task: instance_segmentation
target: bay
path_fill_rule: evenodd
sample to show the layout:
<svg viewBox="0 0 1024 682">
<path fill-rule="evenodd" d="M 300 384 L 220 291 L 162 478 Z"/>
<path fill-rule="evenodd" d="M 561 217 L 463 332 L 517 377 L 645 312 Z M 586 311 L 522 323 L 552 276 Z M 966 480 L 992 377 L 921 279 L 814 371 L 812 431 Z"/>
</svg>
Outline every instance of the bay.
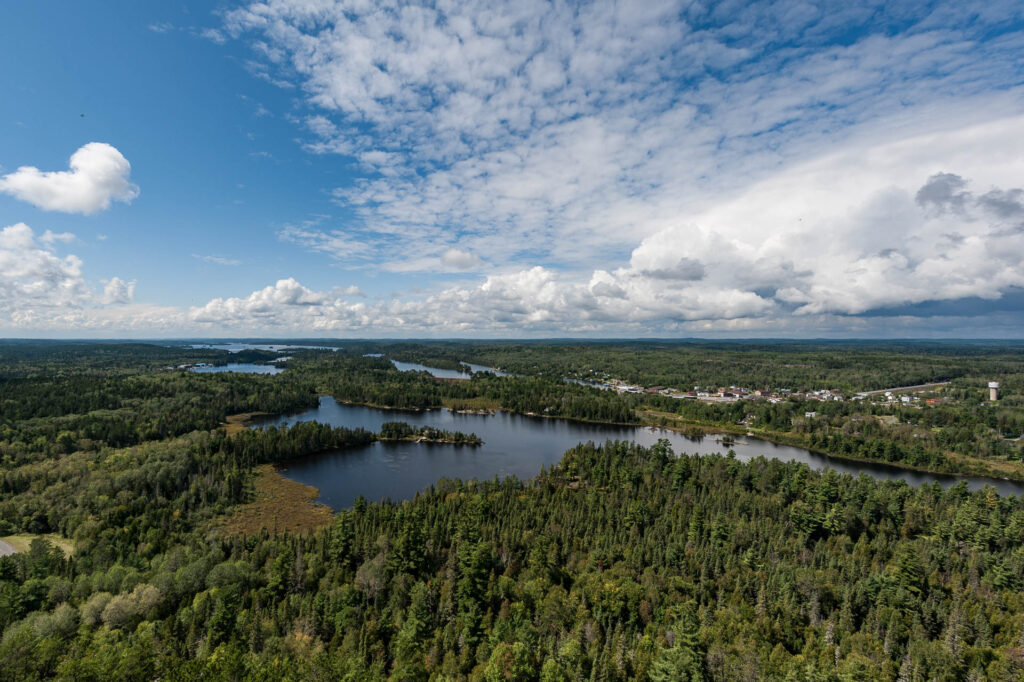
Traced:
<svg viewBox="0 0 1024 682">
<path fill-rule="evenodd" d="M 802 449 L 747 437 L 725 445 L 716 437 L 690 438 L 670 430 L 650 427 L 604 425 L 520 415 L 500 411 L 493 414 L 462 414 L 444 409 L 413 412 L 344 405 L 325 395 L 316 408 L 264 420 L 256 426 L 283 426 L 304 421 L 375 431 L 386 421 L 404 421 L 414 426 L 430 426 L 451 431 L 477 434 L 485 443 L 479 447 L 405 442 L 378 442 L 362 448 L 319 454 L 287 461 L 281 471 L 286 477 L 319 488 L 318 501 L 336 510 L 350 507 L 360 494 L 369 500 L 410 499 L 442 478 L 476 479 L 480 480 L 513 476 L 526 480 L 538 474 L 541 468 L 559 463 L 564 452 L 582 442 L 602 443 L 608 440 L 630 440 L 648 447 L 663 438 L 668 440 L 676 453 L 725 455 L 731 449 L 740 461 L 761 457 L 804 463 L 813 469 L 831 468 L 841 473 L 869 475 L 877 479 L 902 480 L 911 485 L 936 482 L 947 487 L 963 482 L 973 491 L 991 485 L 1001 494 L 1024 494 L 1024 484 L 986 477 L 961 477 L 921 472 L 885 465 L 832 458 Z"/>
</svg>

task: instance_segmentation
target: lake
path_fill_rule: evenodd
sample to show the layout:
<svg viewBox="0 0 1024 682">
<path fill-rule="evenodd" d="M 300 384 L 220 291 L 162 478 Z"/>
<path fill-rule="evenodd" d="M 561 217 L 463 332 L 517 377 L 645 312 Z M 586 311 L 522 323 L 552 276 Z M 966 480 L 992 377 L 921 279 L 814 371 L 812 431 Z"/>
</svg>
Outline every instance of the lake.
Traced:
<svg viewBox="0 0 1024 682">
<path fill-rule="evenodd" d="M 209 373 L 232 372 L 275 375 L 285 371 L 282 367 L 269 364 L 243 363 L 229 363 L 219 366 L 194 367 L 190 370 L 197 373 Z M 438 378 L 455 379 L 471 379 L 471 374 L 453 370 L 439 369 L 415 363 L 408 363 L 391 360 L 395 367 L 402 371 L 425 371 Z M 231 352 L 255 348 L 280 352 L 286 349 L 328 349 L 324 347 L 304 346 L 261 346 L 254 344 L 221 344 L 220 347 Z M 466 367 L 474 372 L 490 372 L 500 376 L 513 376 L 489 367 L 462 362 Z M 280 362 L 291 357 L 279 357 L 271 362 Z M 193 347 L 215 347 L 211 344 L 202 345 L 194 344 Z M 381 354 L 367 354 L 363 357 L 381 357 Z"/>
<path fill-rule="evenodd" d="M 265 419 L 256 426 L 285 425 L 314 420 L 324 424 L 377 431 L 385 421 L 404 421 L 415 426 L 431 426 L 446 430 L 477 434 L 486 442 L 481 446 L 460 446 L 405 442 L 374 443 L 363 448 L 308 456 L 287 461 L 281 471 L 286 477 L 319 488 L 318 501 L 337 510 L 351 506 L 359 494 L 370 500 L 407 500 L 442 478 L 479 479 L 514 476 L 524 479 L 535 477 L 542 467 L 558 463 L 566 450 L 586 441 L 631 440 L 650 447 L 661 438 L 669 439 L 676 453 L 703 454 L 725 454 L 731 448 L 743 462 L 759 456 L 805 463 L 813 469 L 832 468 L 841 473 L 864 473 L 880 479 L 903 480 L 912 485 L 936 481 L 947 487 L 963 481 L 973 490 L 990 484 L 1002 494 L 1024 494 L 1024 484 L 978 477 L 955 477 L 906 470 L 881 464 L 846 461 L 752 438 L 740 438 L 732 445 L 722 445 L 715 437 L 689 438 L 667 429 L 592 424 L 498 412 L 492 415 L 462 414 L 443 409 L 420 412 L 389 410 L 340 404 L 330 397 L 321 397 L 318 407 L 294 414 Z"/>
<path fill-rule="evenodd" d="M 466 371 L 435 368 L 416 363 L 402 362 L 391 359 L 392 364 L 401 371 L 424 371 L 429 373 L 436 378 L 451 379 L 470 379 L 472 375 Z M 513 375 L 493 368 L 461 361 L 462 365 L 473 372 L 486 372 L 494 374 L 497 376 L 513 376 Z M 381 357 L 381 354 L 366 354 L 365 357 Z"/>
<path fill-rule="evenodd" d="M 328 346 L 302 345 L 288 344 L 259 344 L 236 342 L 228 343 L 211 343 L 189 344 L 192 349 L 207 349 L 224 350 L 232 353 L 236 353 L 245 350 L 261 350 L 271 352 L 285 352 L 293 350 L 307 349 L 318 350 L 338 350 L 338 347 Z"/>
<path fill-rule="evenodd" d="M 231 372 L 275 375 L 284 372 L 286 369 L 275 365 L 270 365 L 250 363 L 227 363 L 229 364 L 218 366 L 195 367 L 189 370 L 198 373 L 212 373 Z"/>
</svg>

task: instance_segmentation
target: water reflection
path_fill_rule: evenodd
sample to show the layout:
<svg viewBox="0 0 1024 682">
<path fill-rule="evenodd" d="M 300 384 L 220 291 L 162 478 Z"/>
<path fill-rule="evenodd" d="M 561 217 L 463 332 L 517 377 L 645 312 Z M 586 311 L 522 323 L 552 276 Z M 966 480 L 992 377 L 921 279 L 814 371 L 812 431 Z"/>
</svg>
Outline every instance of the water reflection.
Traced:
<svg viewBox="0 0 1024 682">
<path fill-rule="evenodd" d="M 229 363 L 225 365 L 195 367 L 190 370 L 197 373 L 212 373 L 231 372 L 275 375 L 284 372 L 286 369 L 275 365 L 269 365 L 249 363 Z"/>
<path fill-rule="evenodd" d="M 662 428 L 600 425 L 511 414 L 502 411 L 492 415 L 462 414 L 446 410 L 412 412 L 343 405 L 328 397 L 322 397 L 318 407 L 292 415 L 267 419 L 263 424 L 283 425 L 312 420 L 327 424 L 378 431 L 383 422 L 397 420 L 479 435 L 486 443 L 478 447 L 403 442 L 379 443 L 341 453 L 326 453 L 289 461 L 283 473 L 290 478 L 320 488 L 320 501 L 336 509 L 350 506 L 359 494 L 369 499 L 409 499 L 442 478 L 481 479 L 512 476 L 531 478 L 543 467 L 559 462 L 564 452 L 581 442 L 602 443 L 607 440 L 631 440 L 650 447 L 661 438 L 668 439 L 677 453 L 726 454 L 731 448 L 743 462 L 760 456 L 804 463 L 814 469 L 832 468 L 841 473 L 866 474 L 879 479 L 903 480 L 912 485 L 935 482 L 947 487 L 964 481 L 973 490 L 992 484 L 1001 494 L 1024 494 L 1024 484 L 980 477 L 957 477 L 911 471 L 880 464 L 835 459 L 797 448 L 751 438 L 737 438 L 734 444 L 723 444 L 717 437 L 689 438 Z"/>
</svg>

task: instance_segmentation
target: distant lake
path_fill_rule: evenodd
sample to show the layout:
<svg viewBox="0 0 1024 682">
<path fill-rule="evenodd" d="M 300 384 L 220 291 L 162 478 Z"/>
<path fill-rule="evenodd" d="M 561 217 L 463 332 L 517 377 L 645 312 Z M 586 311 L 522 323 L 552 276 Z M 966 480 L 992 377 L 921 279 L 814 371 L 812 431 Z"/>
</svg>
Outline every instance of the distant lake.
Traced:
<svg viewBox="0 0 1024 682">
<path fill-rule="evenodd" d="M 499 412 L 493 415 L 460 414 L 447 410 L 412 412 L 343 405 L 328 397 L 321 397 L 318 407 L 290 415 L 267 419 L 258 425 L 287 425 L 305 421 L 377 431 L 385 421 L 404 421 L 415 426 L 427 425 L 451 431 L 477 434 L 486 442 L 481 446 L 460 446 L 406 442 L 376 443 L 357 449 L 314 455 L 287 461 L 281 471 L 286 477 L 319 488 L 319 501 L 337 510 L 351 506 L 359 494 L 370 500 L 406 500 L 443 478 L 476 479 L 480 480 L 513 476 L 526 479 L 536 476 L 542 467 L 559 463 L 564 452 L 582 442 L 602 443 L 608 440 L 631 440 L 648 447 L 662 438 L 668 439 L 676 453 L 724 455 L 731 448 L 743 462 L 758 457 L 805 463 L 813 469 L 831 468 L 854 476 L 863 473 L 878 479 L 902 480 L 914 486 L 935 481 L 947 488 L 964 480 L 971 490 L 992 484 L 1001 494 L 1024 494 L 1024 484 L 980 477 L 955 477 L 906 470 L 878 463 L 863 463 L 831 458 L 804 450 L 751 438 L 740 438 L 732 445 L 721 444 L 715 437 L 689 438 L 667 429 L 592 424 Z"/>
<path fill-rule="evenodd" d="M 517 376 L 516 374 L 502 371 L 494 368 L 466 362 L 462 362 L 462 364 L 468 367 L 474 372 L 478 372 L 491 373 L 497 376 L 503 377 L 506 376 Z"/>
<path fill-rule="evenodd" d="M 259 350 L 271 352 L 285 352 L 293 350 L 305 349 L 318 350 L 338 350 L 334 347 L 306 345 L 278 344 L 223 343 L 215 344 L 189 344 L 192 349 L 205 349 L 224 350 L 228 352 L 234 353 L 246 350 Z"/>
<path fill-rule="evenodd" d="M 264 374 L 275 375 L 284 372 L 286 369 L 275 365 L 269 365 L 250 363 L 229 363 L 225 365 L 219 366 L 196 367 L 189 370 L 196 373 L 213 373 L 232 372 L 256 374 Z"/>
<path fill-rule="evenodd" d="M 435 368 L 416 363 L 401 362 L 393 359 L 390 359 L 394 366 L 401 371 L 424 371 L 430 373 L 433 377 L 448 379 L 470 379 L 472 375 L 467 371 Z M 465 362 L 460 363 L 473 372 L 488 372 L 500 376 L 513 376 L 512 374 L 488 367 Z M 381 357 L 381 354 L 367 354 L 366 357 Z"/>
</svg>

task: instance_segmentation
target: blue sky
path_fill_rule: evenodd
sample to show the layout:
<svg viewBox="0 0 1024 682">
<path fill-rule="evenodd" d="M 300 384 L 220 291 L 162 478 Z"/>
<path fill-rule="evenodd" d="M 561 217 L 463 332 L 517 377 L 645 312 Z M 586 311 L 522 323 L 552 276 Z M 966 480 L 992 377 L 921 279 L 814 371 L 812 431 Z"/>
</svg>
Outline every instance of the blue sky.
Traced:
<svg viewBox="0 0 1024 682">
<path fill-rule="evenodd" d="M 387 3 L 274 0 L 263 3 L 22 2 L 0 5 L 0 34 L 9 63 L 0 73 L 0 330 L 2 336 L 713 336 L 1021 336 L 1024 274 L 1024 18 L 1019 3 L 716 3 L 711 10 L 694 3 Z"/>
</svg>

